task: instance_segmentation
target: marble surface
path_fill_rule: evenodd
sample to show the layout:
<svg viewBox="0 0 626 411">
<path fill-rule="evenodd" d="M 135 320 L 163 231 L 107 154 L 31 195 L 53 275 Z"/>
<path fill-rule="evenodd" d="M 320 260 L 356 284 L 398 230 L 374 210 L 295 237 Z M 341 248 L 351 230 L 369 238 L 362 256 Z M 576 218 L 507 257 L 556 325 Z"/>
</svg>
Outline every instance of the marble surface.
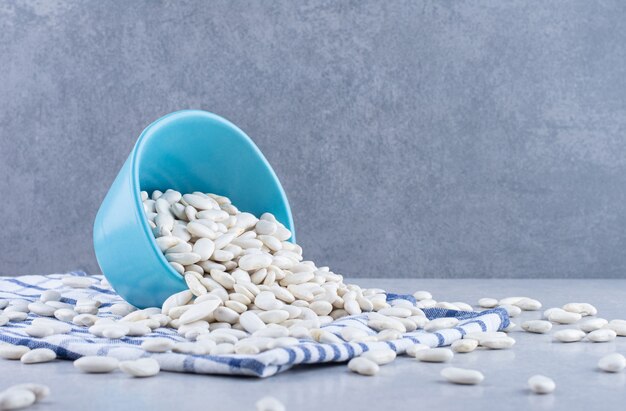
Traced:
<svg viewBox="0 0 626 411">
<path fill-rule="evenodd" d="M 596 370 L 597 359 L 608 353 L 619 352 L 626 354 L 626 336 L 606 344 L 584 342 L 565 344 L 552 342 L 550 335 L 536 335 L 523 332 L 518 328 L 510 333 L 518 341 L 512 350 L 478 351 L 467 354 L 457 354 L 449 365 L 478 369 L 484 373 L 485 381 L 479 386 L 457 386 L 444 382 L 439 375 L 440 370 L 448 365 L 420 363 L 413 359 L 402 357 L 393 363 L 382 367 L 376 377 L 363 377 L 352 373 L 342 364 L 297 368 L 268 379 L 239 378 L 219 376 L 202 376 L 166 373 L 147 379 L 132 379 L 123 374 L 87 375 L 79 373 L 70 362 L 60 361 L 38 365 L 26 365 L 11 361 L 0 361 L 0 389 L 18 382 L 38 382 L 50 385 L 53 395 L 32 409 L 77 410 L 194 410 L 201 409 L 224 410 L 253 410 L 255 401 L 265 395 L 272 395 L 281 400 L 289 410 L 307 411 L 389 410 L 411 409 L 466 410 L 561 410 L 621 408 L 626 400 L 626 373 L 608 374 Z M 431 280 L 361 279 L 354 281 L 364 286 L 381 287 L 393 292 L 431 291 L 438 301 L 463 301 L 475 304 L 478 298 L 522 295 L 540 299 L 545 308 L 562 305 L 568 302 L 590 302 L 599 309 L 599 316 L 609 319 L 626 318 L 626 280 Z M 555 394 L 540 396 L 531 394 L 526 387 L 527 378 L 536 374 L 544 374 L 556 380 L 557 388 Z M 540 318 L 541 312 L 528 312 L 512 320 L 519 325 L 523 320 Z M 555 326 L 554 331 L 571 326 Z"/>
</svg>

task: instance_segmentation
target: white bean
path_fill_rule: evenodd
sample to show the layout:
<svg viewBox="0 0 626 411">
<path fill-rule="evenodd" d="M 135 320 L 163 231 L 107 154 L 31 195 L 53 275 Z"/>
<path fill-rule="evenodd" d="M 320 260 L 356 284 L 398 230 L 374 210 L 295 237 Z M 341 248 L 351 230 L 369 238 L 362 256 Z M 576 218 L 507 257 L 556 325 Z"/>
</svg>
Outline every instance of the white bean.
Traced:
<svg viewBox="0 0 626 411">
<path fill-rule="evenodd" d="M 27 335 L 38 338 L 42 338 L 50 336 L 54 334 L 54 329 L 51 327 L 43 325 L 31 325 L 23 329 Z"/>
<path fill-rule="evenodd" d="M 121 323 L 116 324 L 104 325 L 101 330 L 101 335 L 106 338 L 113 339 L 118 339 L 123 337 L 127 335 L 130 331 L 129 327 Z"/>
<path fill-rule="evenodd" d="M 412 313 L 410 309 L 398 307 L 392 307 L 388 308 L 383 308 L 377 312 L 382 315 L 403 318 L 411 317 Z M 454 318 L 441 318 L 440 320 L 444 320 L 448 324 L 454 323 L 455 326 L 458 322 L 458 320 Z M 446 326 L 442 328 L 449 328 L 452 326 Z M 456 322 L 453 321 L 456 320 Z"/>
<path fill-rule="evenodd" d="M 84 356 L 74 361 L 73 365 L 78 369 L 86 373 L 108 373 L 113 371 L 118 368 L 119 362 L 116 358 L 112 357 L 100 356 Z"/>
<path fill-rule="evenodd" d="M 55 308 L 39 301 L 31 303 L 27 305 L 30 312 L 41 316 L 45 316 L 50 317 L 54 316 Z"/>
<path fill-rule="evenodd" d="M 266 327 L 266 325 L 255 313 L 250 311 L 246 311 L 239 316 L 239 322 L 244 329 L 250 333 L 253 333 Z"/>
<path fill-rule="evenodd" d="M 287 320 L 289 317 L 289 313 L 284 310 L 270 310 L 263 312 L 259 313 L 258 316 L 261 320 L 267 324 L 273 323 L 277 324 Z"/>
<path fill-rule="evenodd" d="M 20 358 L 21 362 L 25 364 L 31 364 L 48 362 L 53 361 L 56 357 L 56 353 L 50 349 L 46 348 L 39 348 L 28 351 Z"/>
<path fill-rule="evenodd" d="M 601 358 L 598 363 L 598 367 L 602 370 L 606 372 L 614 373 L 622 371 L 626 366 L 626 358 L 622 354 L 618 353 L 612 353 Z"/>
<path fill-rule="evenodd" d="M 199 255 L 201 261 L 205 261 L 209 259 L 215 250 L 215 243 L 211 239 L 207 238 L 201 238 L 196 241 L 193 247 L 193 252 Z"/>
<path fill-rule="evenodd" d="M 373 361 L 367 358 L 363 357 L 357 357 L 352 359 L 348 363 L 348 367 L 351 371 L 361 375 L 368 376 L 372 376 L 376 375 L 379 371 L 379 366 Z"/>
<path fill-rule="evenodd" d="M 430 347 L 424 344 L 413 344 L 406 348 L 406 354 L 410 356 L 415 358 L 418 352 L 424 350 L 428 350 L 431 348 Z"/>
<path fill-rule="evenodd" d="M 615 331 L 618 336 L 626 336 L 626 320 L 612 320 L 605 326 L 608 328 L 614 331 Z"/>
<path fill-rule="evenodd" d="M 197 321 L 206 318 L 214 312 L 221 303 L 220 301 L 212 300 L 208 300 L 198 304 L 194 304 L 191 308 L 186 311 L 180 316 L 179 321 L 181 324 L 185 324 Z"/>
<path fill-rule="evenodd" d="M 63 285 L 74 288 L 88 288 L 95 283 L 93 279 L 89 277 L 69 276 L 64 276 L 62 280 Z"/>
<path fill-rule="evenodd" d="M 379 365 L 384 365 L 390 363 L 394 361 L 396 357 L 396 352 L 390 349 L 376 349 L 364 352 L 360 357 L 366 358 L 374 362 Z"/>
<path fill-rule="evenodd" d="M 454 341 L 451 345 L 451 349 L 455 352 L 460 353 L 468 353 L 474 351 L 478 346 L 478 340 L 472 339 L 468 339 L 464 338 L 459 340 Z"/>
<path fill-rule="evenodd" d="M 23 321 L 27 319 L 28 315 L 27 313 L 16 311 L 12 312 L 8 311 L 5 310 L 3 315 L 7 317 L 10 321 Z"/>
<path fill-rule="evenodd" d="M 605 319 L 601 318 L 591 318 L 593 319 L 588 319 L 580 323 L 579 326 L 580 329 L 585 332 L 590 332 L 601 329 L 601 328 L 605 327 L 608 323 L 609 322 Z"/>
<path fill-rule="evenodd" d="M 553 334 L 553 338 L 557 341 L 564 342 L 564 343 L 577 342 L 583 339 L 586 335 L 583 331 L 575 329 L 564 329 L 558 331 Z"/>
<path fill-rule="evenodd" d="M 481 383 L 484 379 L 484 375 L 480 372 L 475 370 L 452 367 L 448 367 L 441 370 L 441 375 L 448 381 L 455 384 L 470 385 L 475 385 Z"/>
<path fill-rule="evenodd" d="M 207 293 L 207 289 L 205 286 L 206 282 L 198 279 L 198 274 L 194 272 L 185 272 L 184 277 L 186 283 L 193 295 L 197 296 L 201 296 Z"/>
<path fill-rule="evenodd" d="M 587 340 L 598 343 L 599 342 L 609 342 L 615 340 L 617 335 L 615 331 L 607 328 L 595 330 L 587 334 Z"/>
<path fill-rule="evenodd" d="M 184 194 L 182 197 L 188 204 L 197 209 L 202 210 L 218 209 L 220 207 L 215 200 L 207 196 L 203 196 L 196 194 Z"/>
<path fill-rule="evenodd" d="M 566 311 L 562 309 L 557 308 L 551 309 L 547 316 L 549 321 L 554 322 L 561 324 L 570 324 L 574 323 L 578 321 L 582 318 L 581 314 L 573 312 Z"/>
<path fill-rule="evenodd" d="M 150 377 L 158 374 L 160 370 L 159 363 L 155 359 L 151 358 L 140 358 L 140 359 L 128 361 L 123 361 L 119 363 L 119 368 L 125 373 L 133 377 Z"/>
<path fill-rule="evenodd" d="M 255 297 L 254 301 L 255 305 L 263 310 L 267 311 L 281 308 L 283 304 L 282 302 L 278 301 L 273 293 L 268 291 L 262 291 Z"/>
<path fill-rule="evenodd" d="M 160 237 L 156 238 L 156 241 L 157 245 L 162 252 L 164 252 L 170 249 L 180 243 L 181 240 L 177 237 L 173 236 L 162 236 L 164 237 Z"/>
<path fill-rule="evenodd" d="M 482 308 L 487 308 L 487 309 L 496 307 L 498 304 L 498 300 L 493 298 L 489 298 L 485 297 L 487 298 L 482 298 L 478 300 L 478 305 Z"/>
<path fill-rule="evenodd" d="M 97 321 L 98 317 L 94 315 L 90 314 L 80 314 L 73 317 L 72 322 L 77 325 L 83 326 L 87 326 L 88 327 L 93 325 Z"/>
<path fill-rule="evenodd" d="M 512 297 L 508 297 L 504 298 L 499 301 L 499 305 L 513 305 L 524 298 L 526 298 L 527 297 L 519 296 L 516 296 Z"/>
<path fill-rule="evenodd" d="M 487 338 L 480 341 L 480 345 L 487 348 L 492 349 L 507 349 L 512 347 L 516 342 L 513 338 L 509 337 L 497 337 L 495 338 Z"/>
<path fill-rule="evenodd" d="M 213 349 L 212 348 L 210 354 L 219 356 L 220 355 L 226 355 L 231 354 L 235 352 L 234 344 L 230 343 L 219 343 L 221 344 L 217 344 Z"/>
<path fill-rule="evenodd" d="M 420 361 L 425 362 L 447 362 L 451 361 L 454 356 L 454 354 L 452 350 L 445 348 L 433 348 L 425 350 L 420 350 L 415 353 L 415 358 Z"/>
<path fill-rule="evenodd" d="M 540 320 L 529 320 L 531 321 L 526 321 L 521 325 L 524 330 L 528 332 L 535 333 L 545 333 L 549 332 L 552 328 L 552 324 L 548 321 Z"/>
<path fill-rule="evenodd" d="M 279 400 L 275 398 L 270 396 L 266 396 L 257 401 L 255 405 L 257 411 L 285 411 L 285 407 Z"/>
<path fill-rule="evenodd" d="M 45 303 L 51 301 L 60 301 L 61 297 L 61 295 L 58 291 L 54 290 L 45 290 L 40 296 L 40 301 Z"/>
<path fill-rule="evenodd" d="M 592 316 L 597 314 L 597 309 L 592 305 L 588 303 L 568 303 L 561 308 L 566 311 L 579 314 L 582 316 Z"/>
<path fill-rule="evenodd" d="M 530 377 L 528 381 L 528 385 L 531 391 L 537 394 L 547 394 L 551 393 L 555 390 L 556 386 L 554 381 L 550 378 L 542 375 L 536 375 L 531 377 Z"/>
<path fill-rule="evenodd" d="M 541 309 L 542 305 L 538 300 L 533 299 L 525 297 L 512 304 L 520 308 L 524 311 L 535 311 Z"/>
<path fill-rule="evenodd" d="M 1 393 L 0 394 L 0 410 L 12 410 L 24 408 L 29 406 L 35 403 L 36 399 L 36 395 L 30 390 L 23 388 L 19 388 L 11 389 L 11 388 Z"/>
<path fill-rule="evenodd" d="M 427 291 L 416 291 L 413 295 L 414 298 L 418 301 L 426 300 L 430 300 L 433 298 L 431 293 Z"/>
<path fill-rule="evenodd" d="M 349 342 L 355 341 L 359 341 L 369 336 L 368 332 L 364 330 L 354 327 L 345 327 L 340 330 L 341 337 L 345 340 Z"/>
<path fill-rule="evenodd" d="M 240 268 L 246 271 L 256 271 L 263 268 L 267 268 L 272 262 L 272 257 L 268 254 L 262 253 L 260 254 L 251 254 L 245 255 L 240 258 L 238 263 Z"/>
<path fill-rule="evenodd" d="M 34 383 L 22 383 L 10 387 L 5 391 L 16 389 L 24 389 L 32 392 L 35 396 L 37 401 L 39 401 L 50 395 L 50 388 L 46 385 Z M 0 409 L 3 409 L 1 405 Z"/>
<path fill-rule="evenodd" d="M 459 319 L 452 317 L 444 317 L 442 318 L 437 318 L 432 320 L 425 325 L 424 328 L 425 331 L 433 332 L 438 331 L 444 329 L 452 328 L 459 324 Z"/>
<path fill-rule="evenodd" d="M 174 294 L 169 297 L 163 302 L 161 312 L 166 315 L 168 315 L 170 310 L 175 307 L 177 307 L 185 305 L 191 301 L 193 297 L 192 291 L 185 290 Z"/>
<path fill-rule="evenodd" d="M 31 349 L 25 346 L 20 345 L 4 344 L 0 344 L 0 358 L 11 360 L 18 360 L 26 353 Z"/>
<path fill-rule="evenodd" d="M 171 253 L 165 254 L 166 259 L 170 262 L 178 263 L 184 266 L 197 263 L 201 260 L 201 256 L 193 252 L 185 252 L 183 253 Z"/>
</svg>

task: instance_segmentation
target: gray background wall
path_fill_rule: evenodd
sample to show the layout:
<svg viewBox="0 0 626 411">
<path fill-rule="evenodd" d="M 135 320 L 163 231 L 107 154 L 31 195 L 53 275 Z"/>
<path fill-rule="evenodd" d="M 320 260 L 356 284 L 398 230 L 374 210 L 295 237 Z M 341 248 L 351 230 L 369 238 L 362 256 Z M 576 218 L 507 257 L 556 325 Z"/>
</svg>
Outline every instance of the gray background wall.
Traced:
<svg viewBox="0 0 626 411">
<path fill-rule="evenodd" d="M 369 277 L 622 277 L 626 270 L 626 4 L 622 1 L 390 1 L 43 1 L 1 1 L 0 7 L 0 274 L 10 275 L 82 269 L 98 272 L 91 244 L 91 225 L 100 202 L 143 128 L 161 115 L 183 108 L 202 108 L 229 118 L 253 138 L 276 169 L 291 201 L 299 239 L 307 256 L 346 275 Z"/>
</svg>

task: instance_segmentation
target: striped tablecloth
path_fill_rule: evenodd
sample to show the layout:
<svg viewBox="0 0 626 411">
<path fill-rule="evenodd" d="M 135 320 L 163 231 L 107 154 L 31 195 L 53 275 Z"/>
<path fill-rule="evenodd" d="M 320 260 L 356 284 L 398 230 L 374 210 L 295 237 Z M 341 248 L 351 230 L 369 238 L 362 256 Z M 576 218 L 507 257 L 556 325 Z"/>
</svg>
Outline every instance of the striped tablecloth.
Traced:
<svg viewBox="0 0 626 411">
<path fill-rule="evenodd" d="M 29 337 L 23 330 L 37 315 L 31 313 L 25 321 L 8 323 L 0 328 L 0 342 L 23 345 L 33 348 L 51 348 L 62 359 L 73 360 L 86 355 L 109 355 L 124 360 L 150 356 L 159 361 L 162 370 L 187 373 L 240 375 L 267 377 L 289 369 L 297 365 L 347 361 L 365 351 L 386 345 L 400 354 L 411 344 L 422 343 L 432 347 L 447 346 L 468 332 L 501 330 L 510 324 L 506 311 L 502 307 L 478 312 L 468 312 L 434 308 L 423 310 L 428 318 L 453 317 L 460 318 L 459 326 L 435 332 L 416 331 L 405 333 L 401 339 L 382 342 L 326 344 L 303 339 L 299 345 L 286 348 L 277 348 L 255 355 L 225 355 L 221 356 L 181 354 L 172 352 L 157 354 L 147 353 L 139 347 L 144 340 L 157 337 L 163 337 L 178 341 L 187 341 L 172 329 L 159 328 L 144 337 L 126 337 L 119 339 L 98 338 L 88 332 L 86 327 L 72 325 L 71 333 L 39 338 Z M 77 289 L 65 287 L 61 280 L 65 275 L 88 276 L 83 272 L 72 272 L 67 274 L 36 275 L 16 277 L 0 277 L 0 301 L 16 299 L 35 301 L 44 290 L 57 290 L 63 294 L 62 302 L 73 303 L 78 299 L 89 298 L 101 301 L 99 316 L 118 318 L 108 310 L 110 306 L 123 300 L 112 289 L 100 286 L 101 276 L 91 276 L 95 282 L 90 288 Z M 377 333 L 367 326 L 367 316 L 363 314 L 340 319 L 322 328 L 338 335 L 342 327 L 351 326 L 362 329 L 373 335 Z M 401 297 L 414 302 L 413 296 L 387 294 L 388 301 Z"/>
</svg>

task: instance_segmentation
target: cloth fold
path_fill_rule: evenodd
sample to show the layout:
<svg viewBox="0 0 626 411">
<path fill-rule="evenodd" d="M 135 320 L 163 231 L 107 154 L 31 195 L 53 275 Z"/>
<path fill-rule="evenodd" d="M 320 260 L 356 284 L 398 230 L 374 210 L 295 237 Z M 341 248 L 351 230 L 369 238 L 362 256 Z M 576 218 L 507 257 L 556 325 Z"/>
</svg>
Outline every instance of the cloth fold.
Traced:
<svg viewBox="0 0 626 411">
<path fill-rule="evenodd" d="M 507 312 L 502 308 L 473 312 L 450 310 L 438 308 L 423 309 L 427 318 L 455 317 L 461 320 L 456 327 L 435 332 L 416 331 L 404 333 L 401 339 L 381 342 L 324 344 L 308 340 L 300 340 L 300 344 L 286 348 L 277 348 L 254 355 L 194 355 L 169 352 L 160 354 L 148 353 L 139 347 L 142 342 L 150 338 L 163 337 L 182 342 L 187 340 L 177 334 L 176 330 L 160 327 L 144 337 L 126 337 L 119 339 L 100 338 L 90 334 L 85 327 L 73 325 L 70 333 L 38 338 L 28 336 L 24 330 L 37 315 L 31 313 L 25 321 L 8 323 L 0 327 L 0 342 L 22 345 L 32 348 L 50 348 L 62 359 L 73 360 L 86 355 L 108 355 L 124 360 L 150 356 L 159 361 L 162 370 L 187 373 L 239 375 L 262 377 L 268 377 L 302 364 L 315 364 L 346 361 L 366 351 L 382 347 L 389 347 L 401 355 L 411 344 L 420 343 L 433 347 L 446 346 L 459 339 L 466 333 L 482 331 L 496 331 L 506 328 L 509 324 Z M 80 289 L 66 287 L 61 281 L 66 275 L 87 276 L 85 272 L 72 272 L 67 274 L 36 275 L 17 277 L 0 277 L 0 301 L 19 299 L 35 302 L 45 290 L 57 290 L 63 295 L 62 302 L 74 304 L 76 300 L 86 298 L 99 300 L 102 304 L 98 315 L 118 319 L 110 310 L 111 305 L 124 301 L 112 289 L 100 286 L 101 275 L 93 276 L 94 284 L 88 288 Z M 356 327 L 374 336 L 376 331 L 367 326 L 367 314 L 363 314 L 339 319 L 321 328 L 338 336 L 342 328 L 347 326 Z M 387 293 L 388 302 L 400 298 L 416 303 L 412 296 Z"/>
</svg>

